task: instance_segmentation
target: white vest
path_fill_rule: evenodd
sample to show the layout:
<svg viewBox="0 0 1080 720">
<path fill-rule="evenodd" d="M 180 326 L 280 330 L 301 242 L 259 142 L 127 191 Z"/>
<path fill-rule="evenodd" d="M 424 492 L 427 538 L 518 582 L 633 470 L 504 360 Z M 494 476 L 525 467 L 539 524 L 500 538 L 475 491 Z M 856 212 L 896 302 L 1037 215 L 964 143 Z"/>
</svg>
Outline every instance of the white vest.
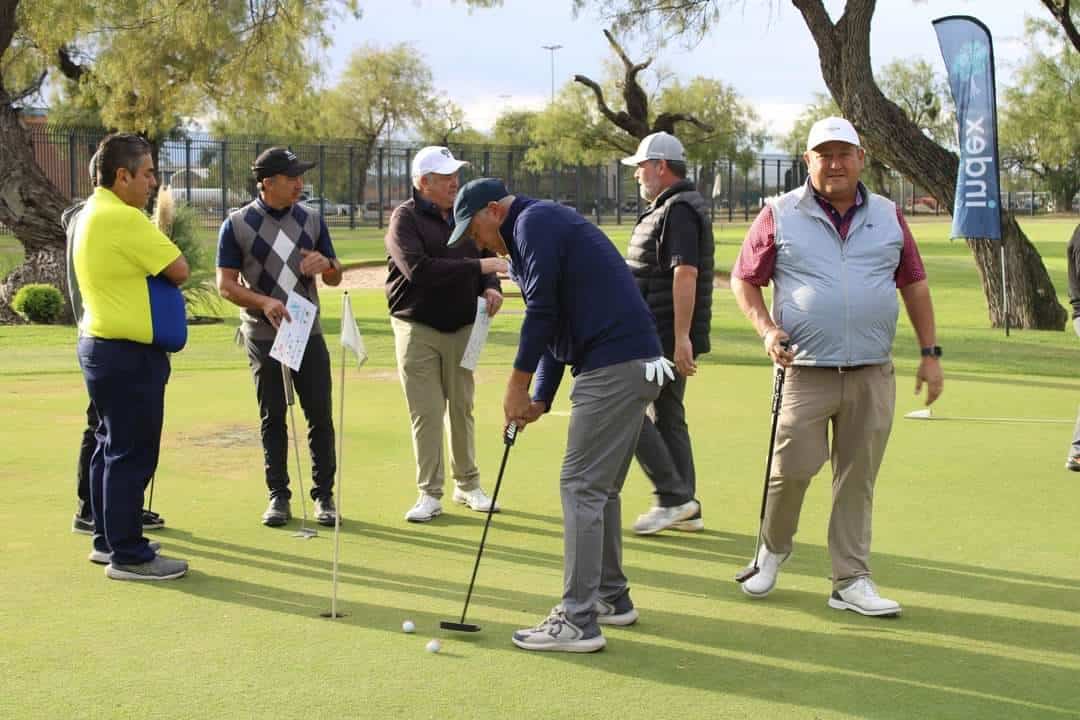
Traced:
<svg viewBox="0 0 1080 720">
<path fill-rule="evenodd" d="M 776 261 L 772 311 L 773 321 L 790 335 L 793 344 L 798 346 L 797 365 L 837 367 L 884 363 L 890 360 L 898 314 L 896 275 L 904 239 L 893 201 L 869 192 L 855 214 L 844 242 L 825 211 L 819 206 L 808 184 L 769 201 L 775 224 Z"/>
</svg>

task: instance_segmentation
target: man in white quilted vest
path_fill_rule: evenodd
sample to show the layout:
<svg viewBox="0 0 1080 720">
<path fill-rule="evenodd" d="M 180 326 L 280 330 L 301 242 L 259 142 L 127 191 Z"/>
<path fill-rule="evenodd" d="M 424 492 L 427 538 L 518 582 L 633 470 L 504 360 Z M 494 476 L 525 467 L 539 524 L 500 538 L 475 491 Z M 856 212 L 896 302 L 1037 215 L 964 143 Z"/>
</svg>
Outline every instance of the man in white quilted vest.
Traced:
<svg viewBox="0 0 1080 720">
<path fill-rule="evenodd" d="M 900 603 L 880 596 L 872 580 L 869 562 L 874 487 L 891 429 L 895 404 L 895 381 L 892 353 L 898 315 L 897 290 L 904 303 L 921 351 L 914 392 L 926 385 L 928 406 L 942 393 L 943 377 L 931 298 L 922 260 L 902 212 L 889 199 L 869 192 L 859 180 L 865 154 L 853 125 L 840 117 L 829 117 L 812 125 L 804 157 L 809 175 L 807 184 L 768 202 L 751 226 L 732 272 L 731 286 L 739 305 L 761 337 L 771 360 L 787 369 L 758 560 L 759 573 L 740 586 L 751 598 L 763 598 L 774 589 L 781 565 L 790 557 L 806 488 L 828 458 L 832 466 L 832 504 L 827 543 L 833 568 L 829 607 L 875 616 L 900 615 Z M 765 307 L 762 288 L 773 282 L 772 311 Z"/>
</svg>

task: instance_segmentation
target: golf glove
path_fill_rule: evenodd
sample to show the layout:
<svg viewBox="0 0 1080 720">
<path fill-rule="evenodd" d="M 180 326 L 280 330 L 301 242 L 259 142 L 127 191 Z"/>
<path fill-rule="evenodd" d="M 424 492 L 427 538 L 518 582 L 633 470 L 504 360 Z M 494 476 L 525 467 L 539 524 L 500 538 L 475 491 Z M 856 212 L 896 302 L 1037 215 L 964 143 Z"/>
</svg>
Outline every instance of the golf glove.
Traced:
<svg viewBox="0 0 1080 720">
<path fill-rule="evenodd" d="M 645 363 L 645 378 L 647 382 L 651 382 L 655 381 L 657 385 L 662 387 L 664 383 L 664 376 L 673 381 L 675 379 L 674 368 L 674 364 L 670 361 L 663 357 Z"/>
</svg>

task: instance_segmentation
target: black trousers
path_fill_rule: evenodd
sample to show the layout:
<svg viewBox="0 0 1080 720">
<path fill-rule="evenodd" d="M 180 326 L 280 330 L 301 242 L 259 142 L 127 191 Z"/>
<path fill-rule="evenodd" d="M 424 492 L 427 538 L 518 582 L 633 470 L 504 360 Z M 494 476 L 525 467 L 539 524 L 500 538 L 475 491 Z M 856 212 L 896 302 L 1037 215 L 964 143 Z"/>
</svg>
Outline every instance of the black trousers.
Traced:
<svg viewBox="0 0 1080 720">
<path fill-rule="evenodd" d="M 695 498 L 696 490 L 696 475 L 690 438 L 686 421 L 684 402 L 687 379 L 676 372 L 675 380 L 665 384 L 652 406 L 654 418 L 646 414 L 634 455 L 653 484 L 659 506 L 671 507 L 686 503 Z"/>
<path fill-rule="evenodd" d="M 290 370 L 295 391 L 308 426 L 307 440 L 311 458 L 313 485 L 309 493 L 314 500 L 331 496 L 336 471 L 335 438 L 332 416 L 331 377 L 329 354 L 322 334 L 313 334 L 309 340 L 298 372 Z M 260 428 L 264 458 L 265 480 L 271 497 L 292 498 L 289 490 L 287 407 L 281 364 L 269 356 L 273 342 L 244 339 L 254 380 L 261 421 Z"/>
<path fill-rule="evenodd" d="M 87 425 L 82 434 L 77 470 L 77 515 L 83 519 L 92 520 L 93 516 L 91 507 L 90 488 L 90 471 L 91 459 L 97 445 L 96 431 L 100 421 L 92 400 L 87 407 Z"/>
</svg>

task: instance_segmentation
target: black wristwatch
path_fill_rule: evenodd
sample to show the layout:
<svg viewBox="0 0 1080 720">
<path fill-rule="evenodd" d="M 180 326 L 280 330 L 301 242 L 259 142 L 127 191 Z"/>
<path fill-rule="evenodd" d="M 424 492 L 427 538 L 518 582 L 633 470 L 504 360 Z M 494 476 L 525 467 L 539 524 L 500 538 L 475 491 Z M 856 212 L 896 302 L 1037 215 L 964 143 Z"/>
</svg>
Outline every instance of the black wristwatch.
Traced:
<svg viewBox="0 0 1080 720">
<path fill-rule="evenodd" d="M 940 358 L 943 354 L 941 346 L 936 345 L 928 347 L 921 347 L 921 357 L 931 357 Z"/>
</svg>

